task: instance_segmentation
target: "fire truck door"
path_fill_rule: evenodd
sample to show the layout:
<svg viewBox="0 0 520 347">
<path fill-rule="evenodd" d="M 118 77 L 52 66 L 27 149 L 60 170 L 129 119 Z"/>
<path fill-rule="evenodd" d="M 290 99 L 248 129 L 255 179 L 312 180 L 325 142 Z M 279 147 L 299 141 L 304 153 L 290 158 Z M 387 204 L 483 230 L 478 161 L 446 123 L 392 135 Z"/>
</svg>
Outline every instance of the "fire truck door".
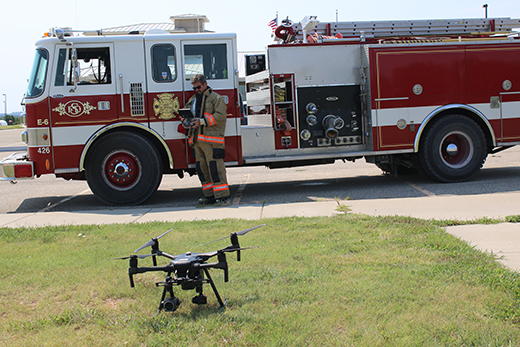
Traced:
<svg viewBox="0 0 520 347">
<path fill-rule="evenodd" d="M 157 35 L 149 36 L 145 35 L 145 46 L 147 81 L 147 113 L 149 118 L 150 126 L 160 134 L 167 142 L 176 139 L 183 139 L 177 131 L 177 126 L 179 123 L 179 114 L 178 110 L 183 103 L 183 89 L 182 76 L 179 72 L 179 41 L 172 41 L 171 38 L 164 38 L 164 35 Z"/>
<path fill-rule="evenodd" d="M 217 40 L 206 41 L 196 40 L 186 40 L 182 41 L 182 49 L 184 99 L 186 103 L 190 97 L 194 95 L 190 81 L 195 74 L 203 74 L 206 78 L 209 87 L 210 87 L 223 98 L 227 106 L 227 119 L 225 137 L 226 152 L 224 161 L 229 162 L 238 162 L 240 157 L 240 115 L 237 100 L 238 77 L 233 72 L 237 70 L 236 63 L 236 52 L 235 41 L 228 39 L 221 39 Z M 191 164 L 195 163 L 195 157 L 190 153 L 188 153 L 188 163 Z"/>
<path fill-rule="evenodd" d="M 72 171 L 78 168 L 80 155 L 83 147 L 92 134 L 105 125 L 117 119 L 117 103 L 115 77 L 111 74 L 114 70 L 113 45 L 109 43 L 100 43 L 98 44 L 58 44 L 55 48 L 51 79 L 50 96 L 51 139 L 54 151 L 54 167 L 57 172 L 68 170 Z"/>
<path fill-rule="evenodd" d="M 146 104 L 148 119 L 151 128 L 162 137 L 169 147 L 173 157 L 174 167 L 179 168 L 186 166 L 186 144 L 184 132 L 179 131 L 180 120 L 179 109 L 184 103 L 183 96 L 183 86 L 182 75 L 180 72 L 180 41 L 171 39 L 171 35 L 156 34 L 154 35 L 145 35 L 146 79 Z"/>
</svg>

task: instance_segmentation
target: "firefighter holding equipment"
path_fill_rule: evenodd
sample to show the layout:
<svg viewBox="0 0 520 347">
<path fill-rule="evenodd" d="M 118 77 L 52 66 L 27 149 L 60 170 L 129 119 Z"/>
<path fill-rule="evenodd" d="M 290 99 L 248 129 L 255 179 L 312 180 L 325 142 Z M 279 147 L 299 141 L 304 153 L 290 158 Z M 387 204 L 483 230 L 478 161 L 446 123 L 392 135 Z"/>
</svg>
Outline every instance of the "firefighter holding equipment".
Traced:
<svg viewBox="0 0 520 347">
<path fill-rule="evenodd" d="M 206 78 L 202 74 L 197 74 L 192 78 L 191 83 L 196 92 L 184 106 L 192 110 L 194 117 L 190 124 L 191 126 L 187 133 L 188 139 L 188 144 L 195 150 L 196 164 L 196 168 L 202 187 L 204 197 L 199 200 L 199 204 L 205 205 L 218 203 L 223 204 L 227 204 L 230 193 L 226 175 L 226 171 L 224 162 L 225 152 L 225 141 L 226 113 L 227 107 L 221 96 L 213 91 L 207 84 Z"/>
</svg>

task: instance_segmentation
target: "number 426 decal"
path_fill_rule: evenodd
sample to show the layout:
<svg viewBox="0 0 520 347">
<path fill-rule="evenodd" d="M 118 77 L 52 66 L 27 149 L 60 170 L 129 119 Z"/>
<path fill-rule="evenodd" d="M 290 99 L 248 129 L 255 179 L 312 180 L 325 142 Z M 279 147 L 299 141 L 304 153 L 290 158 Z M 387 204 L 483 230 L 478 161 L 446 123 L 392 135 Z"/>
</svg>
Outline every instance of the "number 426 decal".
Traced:
<svg viewBox="0 0 520 347">
<path fill-rule="evenodd" d="M 44 147 L 38 147 L 38 148 L 37 152 L 41 154 L 50 154 L 50 147 L 48 146 Z"/>
</svg>

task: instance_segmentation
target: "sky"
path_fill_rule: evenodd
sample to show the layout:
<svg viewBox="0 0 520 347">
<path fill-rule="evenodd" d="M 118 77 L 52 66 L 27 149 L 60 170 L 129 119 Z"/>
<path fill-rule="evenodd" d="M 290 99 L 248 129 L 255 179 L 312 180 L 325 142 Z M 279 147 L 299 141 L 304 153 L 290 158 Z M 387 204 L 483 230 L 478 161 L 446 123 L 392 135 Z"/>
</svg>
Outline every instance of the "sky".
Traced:
<svg viewBox="0 0 520 347">
<path fill-rule="evenodd" d="M 388 1 L 378 0 L 348 0 L 321 2 L 314 0 L 281 1 L 267 0 L 260 1 L 240 0 L 203 1 L 153 0 L 142 1 L 134 0 L 91 0 L 87 1 L 69 0 L 19 0 L 17 1 L 3 1 L 0 10 L 0 114 L 4 113 L 6 100 L 8 113 L 22 111 L 20 104 L 25 93 L 34 55 L 34 44 L 51 27 L 71 27 L 75 29 L 89 30 L 134 24 L 168 22 L 171 15 L 196 14 L 206 15 L 210 22 L 206 24 L 206 29 L 221 33 L 228 32 L 237 32 L 238 51 L 263 51 L 267 45 L 272 43 L 271 30 L 266 24 L 278 15 L 280 20 L 288 17 L 296 23 L 308 15 L 316 15 L 321 22 L 335 22 L 337 10 L 339 21 L 404 20 L 417 19 L 451 19 L 484 18 L 483 4 L 488 3 L 488 18 L 520 18 L 520 0 L 439 0 L 433 1 L 399 0 Z"/>
</svg>

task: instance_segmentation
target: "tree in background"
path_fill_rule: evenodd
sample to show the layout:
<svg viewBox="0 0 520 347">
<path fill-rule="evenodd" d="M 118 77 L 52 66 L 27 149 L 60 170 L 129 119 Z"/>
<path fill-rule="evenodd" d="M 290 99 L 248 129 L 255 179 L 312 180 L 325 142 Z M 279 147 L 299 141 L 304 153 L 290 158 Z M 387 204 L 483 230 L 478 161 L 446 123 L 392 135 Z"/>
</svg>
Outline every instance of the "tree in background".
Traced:
<svg viewBox="0 0 520 347">
<path fill-rule="evenodd" d="M 15 117 L 12 115 L 6 115 L 5 114 L 4 119 L 9 125 L 13 125 L 20 124 L 20 118 Z"/>
</svg>

